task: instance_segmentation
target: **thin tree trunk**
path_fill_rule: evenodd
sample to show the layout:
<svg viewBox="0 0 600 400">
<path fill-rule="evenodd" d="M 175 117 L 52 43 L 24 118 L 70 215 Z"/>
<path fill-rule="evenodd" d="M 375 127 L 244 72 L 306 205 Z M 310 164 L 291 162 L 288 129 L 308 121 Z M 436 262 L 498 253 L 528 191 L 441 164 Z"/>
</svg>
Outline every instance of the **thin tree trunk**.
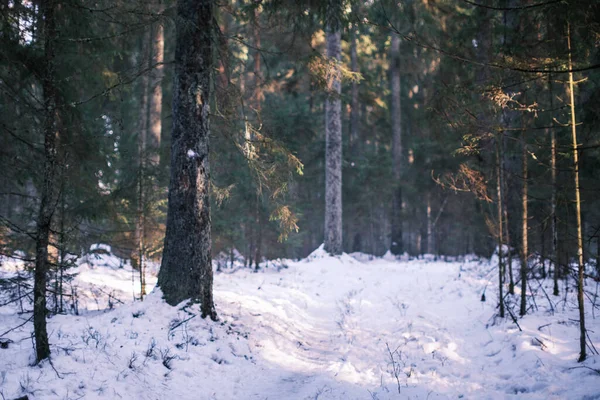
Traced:
<svg viewBox="0 0 600 400">
<path fill-rule="evenodd" d="M 162 99 L 163 95 L 162 90 L 162 83 L 164 76 L 164 67 L 162 64 L 164 60 L 164 27 L 161 20 L 152 24 L 152 50 L 151 63 L 153 67 L 149 79 L 150 88 L 149 105 L 149 117 L 148 138 L 147 161 L 150 167 L 157 167 L 160 162 L 160 148 L 162 129 Z M 160 3 L 156 12 L 161 15 L 164 7 Z"/>
<path fill-rule="evenodd" d="M 431 195 L 429 192 L 427 195 L 427 254 L 434 254 L 435 250 L 434 245 L 433 220 L 431 202 Z M 420 253 L 419 249 L 416 251 Z"/>
<path fill-rule="evenodd" d="M 528 257 L 529 253 L 528 246 L 528 161 L 526 139 L 525 131 L 523 131 L 522 136 L 522 178 L 523 182 L 522 193 L 522 238 L 521 271 L 521 292 L 520 315 L 522 316 L 526 314 L 527 308 L 527 298 L 526 294 L 527 290 L 528 264 Z"/>
<path fill-rule="evenodd" d="M 209 103 L 211 92 L 213 0 L 177 0 L 175 70 L 173 93 L 173 121 L 171 155 L 171 174 L 169 187 L 167 224 L 163 257 L 158 282 L 166 301 L 173 306 L 189 298 L 201 302 L 201 313 L 203 318 L 217 319 L 213 298 L 213 276 L 211 254 L 211 224 L 209 198 L 210 187 L 209 154 Z"/>
<path fill-rule="evenodd" d="M 557 207 L 557 152 L 556 135 L 554 127 L 552 122 L 550 129 L 551 137 L 551 187 L 551 219 L 552 241 L 552 255 L 554 267 L 553 276 L 554 283 L 553 290 L 553 296 L 559 296 L 559 287 L 558 283 L 560 266 L 558 251 L 558 238 L 557 215 L 556 209 Z M 550 74 L 549 79 L 550 105 L 550 109 L 554 109 L 554 101 L 552 80 L 552 76 Z"/>
<path fill-rule="evenodd" d="M 496 153 L 497 187 L 497 216 L 498 220 L 497 224 L 498 228 L 497 234 L 498 246 L 498 257 L 499 291 L 499 301 L 500 317 L 504 319 L 505 313 L 503 287 L 504 270 L 503 257 L 503 201 L 501 167 L 501 159 L 503 155 L 502 148 L 502 143 L 503 139 L 499 134 L 496 140 Z"/>
<path fill-rule="evenodd" d="M 256 212 L 257 234 L 255 252 L 255 270 L 259 270 L 259 266 L 262 256 L 261 252 L 262 248 L 262 234 L 263 229 L 262 225 L 260 196 L 261 195 L 257 194 L 255 202 L 256 206 Z"/>
<path fill-rule="evenodd" d="M 59 237 L 60 249 L 60 261 L 58 265 L 59 271 L 59 284 L 58 288 L 59 298 L 59 312 L 64 314 L 63 293 L 64 273 L 65 265 L 65 261 L 67 253 L 66 249 L 65 230 L 65 211 L 66 207 L 65 203 L 64 182 L 64 177 L 61 183 L 61 210 L 60 217 L 61 217 Z"/>
<path fill-rule="evenodd" d="M 145 198 L 145 178 L 147 155 L 147 144 L 149 113 L 149 90 L 150 80 L 148 74 L 142 75 L 142 95 L 140 107 L 140 119 L 138 135 L 138 189 L 137 218 L 135 235 L 137 248 L 137 262 L 140 274 L 140 300 L 143 300 L 145 294 L 145 263 L 144 258 L 145 250 L 144 246 L 145 224 L 144 218 Z M 150 35 L 146 32 L 143 36 L 142 51 L 142 69 L 149 67 L 150 53 Z"/>
<path fill-rule="evenodd" d="M 574 81 L 573 72 L 569 72 L 569 84 L 570 100 L 571 122 L 574 168 L 575 191 L 576 203 L 577 235 L 578 263 L 578 302 L 579 314 L 580 336 L 580 355 L 578 361 L 581 362 L 586 359 L 586 335 L 583 291 L 584 279 L 583 239 L 582 234 L 581 202 L 580 195 L 579 170 L 579 155 L 578 150 L 575 108 L 574 89 Z M 571 39 L 570 28 L 569 23 L 567 29 L 569 66 L 569 70 L 572 70 Z"/>
<path fill-rule="evenodd" d="M 36 240 L 36 262 L 34 278 L 34 295 L 33 316 L 36 351 L 36 361 L 40 362 L 50 356 L 50 351 L 46 323 L 46 289 L 48 265 L 48 252 L 49 236 L 55 202 L 55 193 L 54 189 L 57 159 L 57 140 L 59 134 L 57 128 L 57 90 L 55 86 L 55 40 L 56 36 L 55 15 L 55 0 L 42 0 L 41 9 L 44 21 L 44 57 L 45 69 L 42 83 L 44 107 L 44 121 L 43 125 L 44 137 L 44 173 L 37 225 Z"/>
<path fill-rule="evenodd" d="M 540 235 L 541 249 L 540 253 L 541 271 L 541 278 L 545 280 L 546 278 L 546 270 L 545 263 L 546 259 L 545 238 L 545 232 L 547 227 L 545 221 L 541 226 Z"/>
<path fill-rule="evenodd" d="M 504 223 L 505 227 L 504 231 L 507 245 L 508 249 L 507 253 L 506 264 L 508 266 L 509 280 L 509 293 L 514 296 L 514 279 L 512 263 L 512 252 L 510 235 L 509 218 L 507 199 L 507 188 L 505 176 L 504 159 L 504 155 L 501 160 L 501 169 L 500 173 L 503 184 L 503 205 Z"/>
<path fill-rule="evenodd" d="M 325 106 L 326 124 L 326 194 L 325 217 L 325 234 L 324 247 L 327 252 L 333 255 L 338 255 L 342 253 L 342 138 L 341 111 L 341 77 L 335 74 L 330 83 L 330 92 L 327 97 Z M 334 6 L 335 1 L 330 0 L 328 6 L 328 20 L 326 28 L 327 55 L 331 60 L 341 61 L 341 44 L 340 15 L 341 11 Z"/>
<path fill-rule="evenodd" d="M 254 10 L 253 32 L 254 40 L 254 45 L 256 49 L 254 56 L 254 70 L 253 68 L 254 81 L 253 106 L 257 115 L 257 118 L 260 122 L 261 116 L 260 116 L 263 97 L 262 85 L 261 58 L 261 40 L 259 20 L 260 14 L 260 4 L 257 4 Z M 257 233 L 254 259 L 255 265 L 255 269 L 258 270 L 262 255 L 263 228 L 262 226 L 263 222 L 261 204 L 261 194 L 258 190 L 255 199 L 255 221 L 257 228 Z"/>
<path fill-rule="evenodd" d="M 356 155 L 357 147 L 359 140 L 359 108 L 360 110 L 359 99 L 358 83 L 353 79 L 351 86 L 351 99 L 350 122 L 350 139 L 351 155 Z M 357 46 L 358 26 L 353 22 L 350 28 L 350 47 L 351 69 L 354 72 L 359 72 L 357 50 Z M 353 13 L 356 14 L 356 4 L 353 4 Z"/>
<path fill-rule="evenodd" d="M 391 40 L 391 69 L 390 73 L 391 85 L 391 110 L 392 132 L 392 164 L 394 181 L 393 184 L 394 190 L 392 206 L 391 253 L 396 255 L 402 254 L 404 250 L 403 238 L 402 219 L 402 186 L 401 184 L 403 165 L 402 127 L 401 110 L 401 92 L 400 59 L 400 39 L 397 34 L 393 34 Z"/>
</svg>

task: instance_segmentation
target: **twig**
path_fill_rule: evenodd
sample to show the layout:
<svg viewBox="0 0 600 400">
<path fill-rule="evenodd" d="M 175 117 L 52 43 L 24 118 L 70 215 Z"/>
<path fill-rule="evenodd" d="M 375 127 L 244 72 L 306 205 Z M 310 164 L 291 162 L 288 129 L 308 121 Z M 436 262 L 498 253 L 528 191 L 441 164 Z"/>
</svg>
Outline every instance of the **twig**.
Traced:
<svg viewBox="0 0 600 400">
<path fill-rule="evenodd" d="M 518 323 L 517 319 L 515 317 L 510 308 L 507 308 L 507 310 L 513 321 L 521 332 L 523 331 Z"/>
<path fill-rule="evenodd" d="M 599 374 L 600 374 L 600 369 L 595 369 L 588 366 L 575 366 L 577 367 L 573 367 L 569 368 L 569 370 L 578 369 L 582 368 L 591 370 Z"/>
<path fill-rule="evenodd" d="M 12 328 L 5 332 L 1 334 L 0 333 L 0 337 L 2 337 L 11 332 L 23 326 L 27 323 L 31 321 L 33 317 L 33 315 L 30 317 L 21 324 L 13 328 Z"/>
<path fill-rule="evenodd" d="M 169 329 L 169 333 L 183 324 L 187 322 L 197 316 L 195 314 L 190 317 L 182 321 L 181 321 L 173 326 Z"/>
</svg>

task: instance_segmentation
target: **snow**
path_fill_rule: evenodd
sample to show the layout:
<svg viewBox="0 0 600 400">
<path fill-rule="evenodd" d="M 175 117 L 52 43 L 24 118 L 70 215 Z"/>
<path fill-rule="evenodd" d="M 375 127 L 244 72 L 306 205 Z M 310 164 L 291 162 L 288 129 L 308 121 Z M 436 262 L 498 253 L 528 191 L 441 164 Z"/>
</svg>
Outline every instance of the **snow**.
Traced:
<svg viewBox="0 0 600 400">
<path fill-rule="evenodd" d="M 192 149 L 188 149 L 187 153 L 186 153 L 188 158 L 193 158 L 197 157 L 197 153 L 193 150 Z"/>
<path fill-rule="evenodd" d="M 94 399 L 409 399 L 447 399 L 466 398 L 489 399 L 600 399 L 600 375 L 585 367 L 600 369 L 600 357 L 591 355 L 585 363 L 578 363 L 578 332 L 575 293 L 553 297 L 548 290 L 553 310 L 535 279 L 532 283 L 537 309 L 518 321 L 522 333 L 510 318 L 496 319 L 496 270 L 493 261 L 467 257 L 451 262 L 435 261 L 432 255 L 413 261 L 388 255 L 382 258 L 359 254 L 330 257 L 321 247 L 304 260 L 265 264 L 258 273 L 242 268 L 215 274 L 215 299 L 220 322 L 200 319 L 198 305 L 171 307 L 163 302 L 158 287 L 142 302 L 133 300 L 130 264 L 110 254 L 88 256 L 79 261 L 73 284 L 91 297 L 81 301 L 80 315 L 56 315 L 48 320 L 53 365 L 29 366 L 33 360 L 30 323 L 3 336 L 12 340 L 8 349 L 0 349 L 0 392 L 7 400 L 26 394 L 33 399 L 77 398 Z M 0 334 L 26 320 L 28 315 L 17 315 L 15 305 L 0 307 Z M 600 325 L 588 298 L 586 304 L 589 335 L 596 348 L 600 348 Z M 124 304 L 112 302 L 115 309 L 105 311 L 110 291 Z M 597 282 L 588 279 L 587 290 L 597 294 Z M 507 302 L 517 311 L 519 292 Z M 14 272 L 16 263 L 3 263 L 0 272 L 9 267 Z M 148 282 L 149 290 L 156 282 L 154 275 Z M 284 265 L 288 268 L 271 268 L 266 265 Z M 485 289 L 487 302 L 479 301 Z"/>
<path fill-rule="evenodd" d="M 90 247 L 90 252 L 92 252 L 100 250 L 110 253 L 112 252 L 111 246 L 110 246 L 106 244 L 99 243 L 97 244 L 92 244 Z"/>
</svg>

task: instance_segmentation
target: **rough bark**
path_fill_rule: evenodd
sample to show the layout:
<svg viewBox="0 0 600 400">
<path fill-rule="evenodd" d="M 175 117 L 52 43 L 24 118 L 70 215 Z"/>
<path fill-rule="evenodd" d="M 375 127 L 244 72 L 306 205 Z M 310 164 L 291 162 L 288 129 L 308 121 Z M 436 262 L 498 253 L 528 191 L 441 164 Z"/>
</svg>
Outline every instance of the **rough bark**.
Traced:
<svg viewBox="0 0 600 400">
<path fill-rule="evenodd" d="M 342 254 L 342 151 L 341 98 L 341 78 L 335 74 L 330 83 L 330 92 L 327 97 L 325 106 L 326 132 L 326 195 L 325 218 L 325 234 L 324 247 L 327 252 L 334 255 Z M 341 61 L 341 38 L 340 23 L 334 24 L 328 23 L 326 28 L 327 56 L 337 61 Z"/>
<path fill-rule="evenodd" d="M 57 141 L 58 137 L 57 122 L 57 90 L 55 84 L 55 46 L 56 30 L 54 13 L 56 5 L 54 0 L 43 0 L 40 5 L 44 21 L 44 55 L 45 69 L 42 83 L 44 107 L 44 121 L 43 125 L 44 137 L 44 175 L 41 190 L 41 196 L 37 223 L 36 242 L 36 261 L 34 279 L 34 304 L 33 316 L 36 351 L 36 361 L 40 362 L 50 356 L 50 351 L 46 323 L 46 290 L 48 266 L 48 251 L 49 237 L 55 203 L 55 180 L 57 161 Z"/>
<path fill-rule="evenodd" d="M 586 359 L 586 336 L 583 289 L 584 281 L 584 266 L 582 229 L 581 206 L 579 172 L 579 155 L 577 147 L 577 133 L 575 109 L 574 88 L 574 81 L 573 72 L 569 72 L 569 90 L 570 100 L 571 122 L 574 170 L 575 192 L 577 230 L 578 277 L 577 283 L 580 333 L 580 355 L 578 361 L 581 362 Z M 568 45 L 569 70 L 572 70 L 571 42 L 570 27 L 568 25 L 568 33 L 567 37 Z"/>
<path fill-rule="evenodd" d="M 392 132 L 392 163 L 394 182 L 393 181 L 394 190 L 392 210 L 391 246 L 390 251 L 396 255 L 402 254 L 404 250 L 403 242 L 402 215 L 402 188 L 401 184 L 403 164 L 402 130 L 401 127 L 401 92 L 400 59 L 400 38 L 396 35 L 392 35 L 391 46 L 391 110 Z"/>
<path fill-rule="evenodd" d="M 173 93 L 173 119 L 171 157 L 171 171 L 168 200 L 168 212 L 164 251 L 158 282 L 168 304 L 175 305 L 186 299 L 200 302 L 202 316 L 217 320 L 213 299 L 213 275 L 211 257 L 211 225 L 209 199 L 210 180 L 209 175 L 209 102 L 211 92 L 212 44 L 213 2 L 209 0 L 177 0 L 175 66 Z"/>
</svg>

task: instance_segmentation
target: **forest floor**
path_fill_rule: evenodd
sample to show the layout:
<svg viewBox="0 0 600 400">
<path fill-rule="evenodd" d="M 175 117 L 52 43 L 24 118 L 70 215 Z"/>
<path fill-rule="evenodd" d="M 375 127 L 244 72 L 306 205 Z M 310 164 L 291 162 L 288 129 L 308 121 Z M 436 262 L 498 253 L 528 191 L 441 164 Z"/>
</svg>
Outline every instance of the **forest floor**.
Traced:
<svg viewBox="0 0 600 400">
<path fill-rule="evenodd" d="M 215 275 L 215 299 L 220 322 L 201 320 L 197 306 L 171 307 L 164 303 L 157 288 L 142 301 L 132 301 L 132 272 L 130 266 L 110 255 L 80 262 L 72 285 L 78 288 L 78 315 L 58 315 L 48 319 L 52 360 L 32 367 L 33 353 L 30 321 L 8 333 L 4 332 L 26 321 L 30 314 L 21 314 L 19 302 L 0 307 L 0 337 L 12 340 L 7 349 L 0 349 L 0 397 L 7 400 L 26 395 L 31 399 L 305 399 L 317 400 L 336 399 L 600 399 L 600 356 L 591 355 L 585 363 L 578 363 L 578 326 L 575 294 L 561 283 L 561 297 L 551 296 L 551 281 L 532 280 L 529 315 L 518 319 L 519 328 L 511 318 L 497 318 L 497 261 L 471 258 L 450 262 L 434 261 L 432 257 L 402 262 L 391 257 L 376 258 L 358 254 L 329 257 L 318 249 L 305 260 L 271 262 L 256 273 L 244 268 L 228 269 Z M 585 289 L 592 294 L 586 299 L 588 332 L 593 345 L 600 350 L 600 310 L 591 306 L 598 294 L 598 284 L 590 279 Z M 20 266 L 6 261 L 0 267 L 0 279 L 15 277 Z M 507 298 L 513 313 L 518 313 L 518 293 Z"/>
</svg>

